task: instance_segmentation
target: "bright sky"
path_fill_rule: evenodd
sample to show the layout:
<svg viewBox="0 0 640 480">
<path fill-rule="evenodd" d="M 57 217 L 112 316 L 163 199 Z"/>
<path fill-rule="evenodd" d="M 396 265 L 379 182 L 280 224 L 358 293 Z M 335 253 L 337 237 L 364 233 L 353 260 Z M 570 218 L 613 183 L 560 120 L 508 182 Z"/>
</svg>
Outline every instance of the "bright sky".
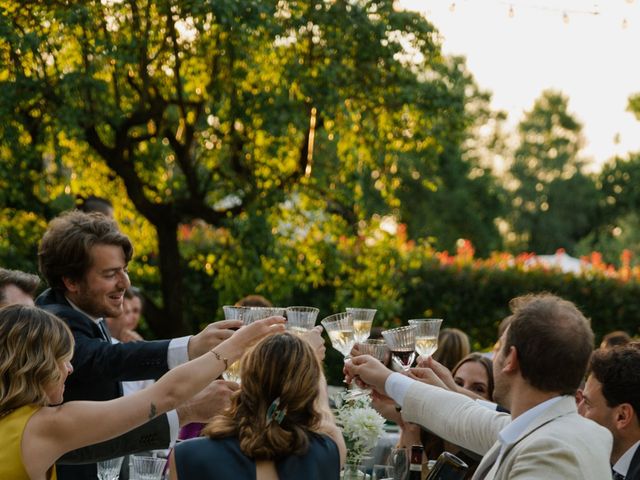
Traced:
<svg viewBox="0 0 640 480">
<path fill-rule="evenodd" d="M 468 66 L 480 86 L 493 92 L 493 107 L 508 111 L 510 124 L 516 125 L 524 111 L 532 108 L 534 100 L 548 87 L 560 90 L 570 98 L 569 109 L 581 122 L 587 145 L 583 153 L 598 165 L 615 155 L 640 150 L 640 123 L 626 108 L 629 95 L 640 92 L 640 0 L 603 0 L 596 2 L 585 0 L 457 0 L 399 0 L 405 8 L 423 12 L 442 34 L 444 53 L 466 55 Z M 599 15 L 585 13 L 598 10 Z M 513 17 L 508 16 L 512 7 Z"/>
</svg>

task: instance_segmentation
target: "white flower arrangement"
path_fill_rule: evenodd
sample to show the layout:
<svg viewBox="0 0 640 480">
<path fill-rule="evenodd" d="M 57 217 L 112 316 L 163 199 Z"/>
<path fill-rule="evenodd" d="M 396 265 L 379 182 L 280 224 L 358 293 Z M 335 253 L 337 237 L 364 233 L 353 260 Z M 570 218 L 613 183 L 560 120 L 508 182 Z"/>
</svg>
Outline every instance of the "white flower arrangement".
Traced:
<svg viewBox="0 0 640 480">
<path fill-rule="evenodd" d="M 369 395 L 364 395 L 354 398 L 348 398 L 344 393 L 337 396 L 334 400 L 337 407 L 336 412 L 336 418 L 337 424 L 341 427 L 343 436 L 347 447 L 347 463 L 360 463 L 363 459 L 374 446 L 383 432 L 385 420 L 371 405 L 371 401 Z"/>
</svg>

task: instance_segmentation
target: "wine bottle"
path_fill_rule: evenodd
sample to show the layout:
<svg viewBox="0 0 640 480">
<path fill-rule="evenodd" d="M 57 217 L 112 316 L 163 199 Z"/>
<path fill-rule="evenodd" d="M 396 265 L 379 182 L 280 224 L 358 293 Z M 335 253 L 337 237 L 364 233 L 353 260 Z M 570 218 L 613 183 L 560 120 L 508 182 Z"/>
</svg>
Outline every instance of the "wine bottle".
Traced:
<svg viewBox="0 0 640 480">
<path fill-rule="evenodd" d="M 410 470 L 408 480 L 421 480 L 422 476 L 422 463 L 424 448 L 422 445 L 412 445 L 411 449 Z"/>
</svg>

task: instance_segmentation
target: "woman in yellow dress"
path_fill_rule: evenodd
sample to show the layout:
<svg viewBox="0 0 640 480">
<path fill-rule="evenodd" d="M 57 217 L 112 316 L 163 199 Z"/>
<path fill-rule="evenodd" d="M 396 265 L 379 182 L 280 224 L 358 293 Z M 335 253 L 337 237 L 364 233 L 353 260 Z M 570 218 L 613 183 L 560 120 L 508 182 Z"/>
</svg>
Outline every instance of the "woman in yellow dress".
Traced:
<svg viewBox="0 0 640 480">
<path fill-rule="evenodd" d="M 273 317 L 255 322 L 240 329 L 210 352 L 170 371 L 153 385 L 133 395 L 103 402 L 77 401 L 62 404 L 65 380 L 73 370 L 70 363 L 73 353 L 73 337 L 66 324 L 53 315 L 35 307 L 16 305 L 0 309 L 0 478 L 15 480 L 51 480 L 56 478 L 54 462 L 66 452 L 113 438 L 148 421 L 188 400 L 221 374 L 227 366 L 238 359 L 249 345 L 268 334 L 284 331 L 284 318 Z"/>
</svg>

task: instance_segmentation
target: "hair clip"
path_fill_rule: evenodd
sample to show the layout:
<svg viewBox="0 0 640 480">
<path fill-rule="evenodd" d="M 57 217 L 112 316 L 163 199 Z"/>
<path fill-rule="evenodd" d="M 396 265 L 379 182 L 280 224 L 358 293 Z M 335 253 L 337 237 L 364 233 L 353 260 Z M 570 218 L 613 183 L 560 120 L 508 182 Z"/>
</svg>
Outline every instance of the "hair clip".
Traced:
<svg viewBox="0 0 640 480">
<path fill-rule="evenodd" d="M 280 403 L 280 397 L 277 397 L 270 405 L 267 411 L 266 417 L 266 421 L 267 425 L 274 419 L 280 425 L 286 415 L 287 409 L 286 407 L 281 410 L 277 408 Z"/>
</svg>

